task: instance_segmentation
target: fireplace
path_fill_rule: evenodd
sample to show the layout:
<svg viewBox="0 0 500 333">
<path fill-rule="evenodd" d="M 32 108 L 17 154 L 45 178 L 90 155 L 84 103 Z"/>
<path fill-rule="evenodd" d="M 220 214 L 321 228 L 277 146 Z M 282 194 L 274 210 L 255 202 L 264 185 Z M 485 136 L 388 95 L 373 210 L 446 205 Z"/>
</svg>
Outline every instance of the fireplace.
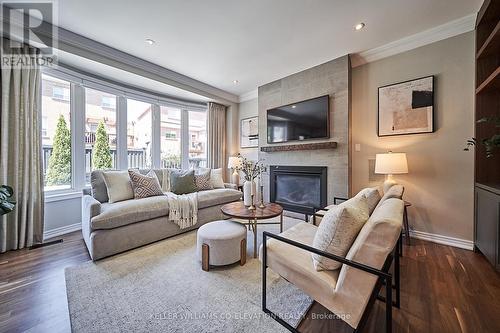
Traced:
<svg viewBox="0 0 500 333">
<path fill-rule="evenodd" d="M 270 166 L 270 201 L 282 205 L 285 210 L 300 213 L 309 214 L 313 214 L 314 210 L 325 207 L 327 202 L 327 167 L 297 166 Z"/>
</svg>

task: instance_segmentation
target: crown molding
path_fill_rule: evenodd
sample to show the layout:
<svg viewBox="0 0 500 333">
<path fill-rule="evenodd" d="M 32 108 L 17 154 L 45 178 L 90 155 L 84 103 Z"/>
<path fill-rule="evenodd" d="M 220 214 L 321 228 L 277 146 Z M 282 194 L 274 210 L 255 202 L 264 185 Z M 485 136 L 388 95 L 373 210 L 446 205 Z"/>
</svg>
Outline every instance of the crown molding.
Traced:
<svg viewBox="0 0 500 333">
<path fill-rule="evenodd" d="M 238 103 L 238 96 L 187 76 L 109 46 L 47 22 L 43 20 L 38 28 L 39 34 L 47 38 L 55 38 L 55 49 L 77 55 L 81 57 L 123 70 L 154 80 L 224 103 Z M 5 20 L 0 16 L 0 27 L 5 23 L 20 28 L 24 27 L 25 20 L 20 20 L 16 17 L 10 20 Z M 19 42 L 24 40 L 19 36 L 7 36 L 4 31 L 0 29 L 0 35 L 10 38 L 15 37 Z"/>
<path fill-rule="evenodd" d="M 243 94 L 239 95 L 239 103 L 240 103 L 258 98 L 258 89 L 255 89 L 253 90 Z"/>
<path fill-rule="evenodd" d="M 366 51 L 364 51 L 351 55 L 352 67 L 356 67 L 367 63 L 375 61 L 397 54 L 439 41 L 465 33 L 474 30 L 475 26 L 476 14 L 473 14 L 448 22 L 444 24 L 421 32 Z"/>
</svg>

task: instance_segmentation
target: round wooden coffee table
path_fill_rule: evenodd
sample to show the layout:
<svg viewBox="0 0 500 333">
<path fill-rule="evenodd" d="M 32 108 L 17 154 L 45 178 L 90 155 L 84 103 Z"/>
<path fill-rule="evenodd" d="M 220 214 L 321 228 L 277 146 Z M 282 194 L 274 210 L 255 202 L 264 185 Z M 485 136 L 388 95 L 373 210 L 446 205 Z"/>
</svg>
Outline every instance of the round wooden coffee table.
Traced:
<svg viewBox="0 0 500 333">
<path fill-rule="evenodd" d="M 256 206 L 255 210 L 249 210 L 242 201 L 222 205 L 221 209 L 222 213 L 230 217 L 241 219 L 248 220 L 248 223 L 238 222 L 248 226 L 252 230 L 254 237 L 254 258 L 257 258 L 257 225 L 272 224 L 280 224 L 280 234 L 283 230 L 283 208 L 279 204 L 273 203 L 266 203 L 264 208 L 259 208 Z M 269 219 L 280 215 L 280 222 L 263 222 L 259 220 Z"/>
</svg>

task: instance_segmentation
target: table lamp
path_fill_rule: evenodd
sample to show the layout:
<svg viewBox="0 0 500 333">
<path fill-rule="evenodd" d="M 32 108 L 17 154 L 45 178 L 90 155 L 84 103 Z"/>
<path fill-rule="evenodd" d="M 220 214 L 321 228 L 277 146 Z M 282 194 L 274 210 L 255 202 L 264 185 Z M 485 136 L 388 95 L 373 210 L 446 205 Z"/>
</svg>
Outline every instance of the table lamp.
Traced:
<svg viewBox="0 0 500 333">
<path fill-rule="evenodd" d="M 386 174 L 386 179 L 383 186 L 384 192 L 385 194 L 388 189 L 396 183 L 392 176 L 395 174 L 407 174 L 408 172 L 407 158 L 405 153 L 393 153 L 389 151 L 388 153 L 376 154 L 375 169 L 376 174 Z"/>
<path fill-rule="evenodd" d="M 231 182 L 234 184 L 239 185 L 239 176 L 238 169 L 241 168 L 242 164 L 242 161 L 240 157 L 236 156 L 230 156 L 228 162 L 228 168 L 233 169 L 233 173 L 231 176 Z"/>
</svg>

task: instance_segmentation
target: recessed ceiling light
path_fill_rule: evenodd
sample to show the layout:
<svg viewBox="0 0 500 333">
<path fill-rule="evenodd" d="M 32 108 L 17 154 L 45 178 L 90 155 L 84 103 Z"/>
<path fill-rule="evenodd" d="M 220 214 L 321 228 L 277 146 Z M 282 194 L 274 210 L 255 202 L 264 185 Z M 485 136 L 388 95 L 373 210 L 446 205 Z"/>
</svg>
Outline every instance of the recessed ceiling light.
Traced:
<svg viewBox="0 0 500 333">
<path fill-rule="evenodd" d="M 238 84 L 240 82 L 237 80 L 233 80 L 234 85 L 235 84 Z"/>
<path fill-rule="evenodd" d="M 156 43 L 155 40 L 148 38 L 144 41 L 148 44 L 151 45 L 152 45 Z"/>
<path fill-rule="evenodd" d="M 296 105 L 293 105 L 290 107 L 295 108 L 296 108 Z"/>
<path fill-rule="evenodd" d="M 360 30 L 364 28 L 365 27 L 365 23 L 361 23 L 363 22 L 356 24 L 355 26 L 355 30 L 359 31 Z"/>
</svg>

